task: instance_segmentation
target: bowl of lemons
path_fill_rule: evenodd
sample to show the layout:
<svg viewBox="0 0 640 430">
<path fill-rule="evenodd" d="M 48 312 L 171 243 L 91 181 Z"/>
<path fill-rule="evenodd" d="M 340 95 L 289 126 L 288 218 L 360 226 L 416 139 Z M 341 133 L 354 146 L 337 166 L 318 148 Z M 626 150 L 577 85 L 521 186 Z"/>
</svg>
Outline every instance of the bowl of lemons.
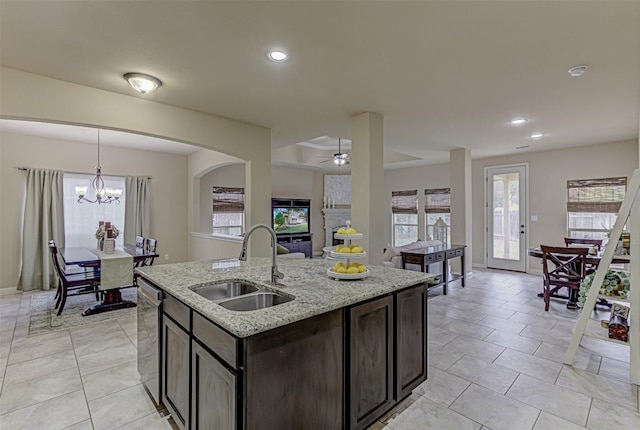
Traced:
<svg viewBox="0 0 640 430">
<path fill-rule="evenodd" d="M 353 228 L 348 225 L 348 227 L 346 228 L 339 228 L 333 236 L 337 239 L 361 239 L 363 238 L 363 234 L 358 232 Z"/>
<path fill-rule="evenodd" d="M 369 276 L 369 271 L 365 265 L 357 262 L 353 262 L 346 264 L 341 261 L 336 263 L 333 267 L 327 269 L 327 275 L 336 279 L 361 279 L 365 278 Z"/>
<path fill-rule="evenodd" d="M 339 245 L 333 250 L 332 250 L 330 254 L 332 258 L 343 258 L 347 257 L 352 258 L 362 258 L 366 256 L 366 253 L 361 246 L 353 244 L 347 244 L 343 245 Z"/>
</svg>

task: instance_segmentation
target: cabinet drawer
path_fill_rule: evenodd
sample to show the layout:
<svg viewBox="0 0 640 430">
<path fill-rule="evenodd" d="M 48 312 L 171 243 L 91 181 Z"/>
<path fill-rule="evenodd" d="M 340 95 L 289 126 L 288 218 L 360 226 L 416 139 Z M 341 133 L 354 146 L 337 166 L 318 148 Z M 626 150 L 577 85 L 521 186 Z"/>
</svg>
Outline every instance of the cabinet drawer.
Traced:
<svg viewBox="0 0 640 430">
<path fill-rule="evenodd" d="M 456 249 L 454 250 L 450 250 L 446 251 L 447 257 L 448 258 L 452 258 L 462 256 L 464 251 L 463 249 Z"/>
<path fill-rule="evenodd" d="M 169 295 L 167 295 L 163 302 L 163 309 L 164 313 L 168 315 L 182 326 L 183 329 L 189 331 L 190 327 L 189 320 L 189 308 L 185 305 L 176 299 Z"/>
<path fill-rule="evenodd" d="M 426 257 L 426 261 L 428 262 L 432 262 L 443 261 L 445 258 L 445 253 L 443 252 L 436 252 L 438 253 L 428 254 Z"/>
<path fill-rule="evenodd" d="M 235 369 L 237 369 L 237 340 L 231 335 L 199 314 L 194 311 L 193 320 L 193 336 Z"/>
<path fill-rule="evenodd" d="M 404 262 L 408 264 L 422 264 L 423 262 L 423 256 L 409 255 L 404 255 L 403 258 L 404 258 Z"/>
</svg>

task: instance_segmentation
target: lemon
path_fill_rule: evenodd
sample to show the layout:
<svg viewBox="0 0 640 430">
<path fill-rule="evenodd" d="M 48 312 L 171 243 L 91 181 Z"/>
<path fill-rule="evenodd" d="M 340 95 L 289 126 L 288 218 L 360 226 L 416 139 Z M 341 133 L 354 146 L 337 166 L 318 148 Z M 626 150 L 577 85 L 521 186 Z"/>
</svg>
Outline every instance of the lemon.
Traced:
<svg viewBox="0 0 640 430">
<path fill-rule="evenodd" d="M 361 264 L 358 268 L 359 273 L 363 273 L 367 271 L 367 270 L 366 266 L 362 265 Z"/>
<path fill-rule="evenodd" d="M 356 233 L 358 232 L 354 229 L 352 228 L 348 228 L 350 229 L 347 229 L 345 234 L 352 235 L 358 234 Z"/>
<path fill-rule="evenodd" d="M 339 234 L 346 234 L 346 229 L 342 228 L 339 228 L 336 233 Z"/>
<path fill-rule="evenodd" d="M 350 267 L 345 271 L 350 274 L 354 274 L 359 273 L 359 269 L 355 267 Z"/>
<path fill-rule="evenodd" d="M 337 272 L 340 267 L 344 267 L 344 263 L 343 265 L 340 261 L 339 263 L 335 264 L 334 268 L 333 266 L 333 271 L 336 272 Z"/>
<path fill-rule="evenodd" d="M 347 269 L 344 267 L 340 267 L 336 270 L 334 271 L 337 273 L 347 273 Z"/>
<path fill-rule="evenodd" d="M 340 261 L 341 262 L 337 262 L 336 265 L 338 267 L 345 267 L 345 266 L 344 262 Z"/>
<path fill-rule="evenodd" d="M 356 246 L 350 250 L 352 251 L 350 252 L 355 253 L 361 253 L 363 252 L 363 248 L 360 246 Z"/>
<path fill-rule="evenodd" d="M 351 249 L 347 247 L 343 247 L 341 251 L 339 252 L 344 253 L 351 253 Z"/>
</svg>

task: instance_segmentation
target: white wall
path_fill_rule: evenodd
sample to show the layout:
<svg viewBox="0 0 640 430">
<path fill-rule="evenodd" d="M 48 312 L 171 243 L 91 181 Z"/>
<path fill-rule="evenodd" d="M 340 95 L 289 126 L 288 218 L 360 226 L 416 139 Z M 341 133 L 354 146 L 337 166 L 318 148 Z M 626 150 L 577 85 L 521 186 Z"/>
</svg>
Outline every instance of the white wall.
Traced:
<svg viewBox="0 0 640 430">
<path fill-rule="evenodd" d="M 525 152 L 515 155 L 472 160 L 472 195 L 473 251 L 472 260 L 475 265 L 485 265 L 484 236 L 484 167 L 521 163 L 529 163 L 530 215 L 537 215 L 538 221 L 529 223 L 529 247 L 545 244 L 563 245 L 563 239 L 566 234 L 566 181 L 570 179 L 599 178 L 622 176 L 630 177 L 638 165 L 638 142 L 634 140 L 539 152 Z M 418 189 L 419 203 L 419 226 L 422 233 L 424 221 L 424 188 L 449 187 L 449 164 L 442 165 L 390 170 L 385 171 L 385 192 L 390 200 L 391 191 Z M 391 243 L 391 213 L 389 207 L 384 232 L 385 243 Z M 535 270 L 539 269 L 539 261 L 532 258 L 528 261 L 530 269 Z"/>
<path fill-rule="evenodd" d="M 474 242 L 473 263 L 484 264 L 484 167 L 529 162 L 529 214 L 538 216 L 538 221 L 534 222 L 529 221 L 529 247 L 537 246 L 541 244 L 564 246 L 563 238 L 567 235 L 566 202 L 567 197 L 566 180 L 575 179 L 602 178 L 624 176 L 630 178 L 633 172 L 638 166 L 638 145 L 636 141 L 609 143 L 549 151 L 525 153 L 511 156 L 473 160 L 473 244 Z M 540 265 L 537 259 L 530 258 L 528 267 L 532 270 L 539 270 Z"/>
<path fill-rule="evenodd" d="M 0 137 L 0 191 L 1 195 L 0 220 L 0 287 L 15 287 L 19 276 L 22 211 L 26 173 L 14 167 L 46 168 L 74 172 L 94 173 L 93 167 L 96 162 L 96 145 L 64 141 L 1 132 Z M 151 176 L 152 203 L 151 236 L 158 240 L 158 251 L 162 257 L 156 263 L 187 261 L 187 238 L 184 233 L 187 227 L 187 156 L 103 146 L 101 150 L 101 162 L 104 174 L 118 176 Z M 169 254 L 169 261 L 164 260 L 164 254 Z"/>
<path fill-rule="evenodd" d="M 270 130 L 266 128 L 155 102 L 139 97 L 123 95 L 23 72 L 5 67 L 0 67 L 0 86 L 2 90 L 0 101 L 0 117 L 14 119 L 25 119 L 84 125 L 132 132 L 165 138 L 213 150 L 246 162 L 246 190 L 247 206 L 246 217 L 249 223 L 268 223 L 270 218 L 268 212 L 270 205 L 271 147 Z M 189 159 L 188 212 L 188 221 L 199 218 L 199 211 L 194 215 L 195 205 L 194 184 L 199 177 L 191 174 L 193 165 Z M 249 249 L 251 255 L 269 255 L 269 244 L 257 241 Z M 189 223 L 189 229 L 181 231 L 187 237 L 193 226 Z"/>
</svg>

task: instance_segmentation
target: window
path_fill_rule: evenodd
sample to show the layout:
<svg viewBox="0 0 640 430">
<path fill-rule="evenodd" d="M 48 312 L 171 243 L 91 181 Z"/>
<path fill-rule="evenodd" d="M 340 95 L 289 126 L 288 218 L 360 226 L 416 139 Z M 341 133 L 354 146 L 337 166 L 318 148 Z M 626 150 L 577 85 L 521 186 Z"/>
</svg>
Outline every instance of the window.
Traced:
<svg viewBox="0 0 640 430">
<path fill-rule="evenodd" d="M 439 240 L 446 244 L 451 244 L 451 219 L 450 208 L 451 204 L 450 199 L 450 188 L 442 188 L 440 189 L 425 189 L 425 222 L 426 226 L 425 230 L 428 236 L 435 240 Z"/>
<path fill-rule="evenodd" d="M 408 191 L 392 191 L 392 214 L 393 236 L 393 246 L 400 246 L 414 242 L 418 240 L 418 222 L 417 199 L 417 190 L 412 190 Z"/>
<path fill-rule="evenodd" d="M 74 247 L 81 246 L 93 248 L 97 247 L 97 240 L 95 234 L 100 221 L 109 221 L 117 227 L 120 232 L 116 240 L 116 247 L 122 247 L 124 242 L 124 230 L 126 189 L 124 177 L 102 176 L 105 183 L 105 187 L 122 189 L 123 193 L 120 199 L 120 203 L 102 204 L 84 202 L 78 204 L 75 189 L 75 185 L 89 185 L 94 178 L 94 175 L 65 173 L 63 180 L 64 210 L 65 247 Z M 86 198 L 95 199 L 90 185 Z"/>
<path fill-rule="evenodd" d="M 244 209 L 245 197 L 243 188 L 217 187 L 213 187 L 212 202 L 213 200 L 212 229 L 212 233 L 216 234 L 238 236 L 244 232 Z"/>
<path fill-rule="evenodd" d="M 626 192 L 627 177 L 618 178 L 574 180 L 567 181 L 567 190 L 568 236 L 575 238 L 604 239 L 613 226 Z"/>
</svg>

